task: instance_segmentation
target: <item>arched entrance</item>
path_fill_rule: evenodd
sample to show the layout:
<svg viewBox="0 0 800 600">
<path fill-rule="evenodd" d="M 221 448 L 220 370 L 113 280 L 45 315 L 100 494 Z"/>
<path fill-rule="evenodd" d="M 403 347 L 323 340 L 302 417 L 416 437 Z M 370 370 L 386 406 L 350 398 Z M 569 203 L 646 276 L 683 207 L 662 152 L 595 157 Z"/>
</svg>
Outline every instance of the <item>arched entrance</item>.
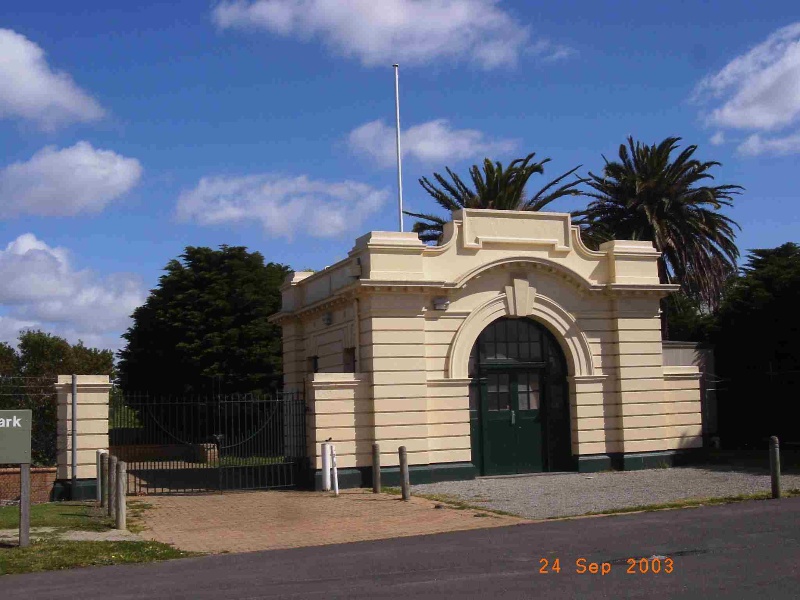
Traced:
<svg viewBox="0 0 800 600">
<path fill-rule="evenodd" d="M 571 454 L 570 423 L 566 362 L 563 352 L 552 334 L 537 322 L 527 318 L 500 318 L 486 327 L 475 342 L 469 359 L 472 462 L 482 475 L 570 470 L 574 468 Z"/>
</svg>

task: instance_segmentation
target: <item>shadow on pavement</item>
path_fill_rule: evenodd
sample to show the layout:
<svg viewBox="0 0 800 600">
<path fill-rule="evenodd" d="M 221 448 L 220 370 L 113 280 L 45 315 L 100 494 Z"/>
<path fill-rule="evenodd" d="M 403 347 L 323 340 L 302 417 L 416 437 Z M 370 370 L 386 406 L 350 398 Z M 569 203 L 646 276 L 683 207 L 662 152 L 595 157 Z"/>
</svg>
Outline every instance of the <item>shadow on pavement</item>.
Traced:
<svg viewBox="0 0 800 600">
<path fill-rule="evenodd" d="M 769 475 L 770 471 L 768 448 L 765 444 L 763 449 L 709 450 L 703 459 L 692 465 L 694 468 L 705 469 L 712 471 L 731 472 L 738 472 L 762 475 Z M 800 475 L 800 447 L 792 445 L 781 448 L 781 473 L 788 475 Z"/>
</svg>

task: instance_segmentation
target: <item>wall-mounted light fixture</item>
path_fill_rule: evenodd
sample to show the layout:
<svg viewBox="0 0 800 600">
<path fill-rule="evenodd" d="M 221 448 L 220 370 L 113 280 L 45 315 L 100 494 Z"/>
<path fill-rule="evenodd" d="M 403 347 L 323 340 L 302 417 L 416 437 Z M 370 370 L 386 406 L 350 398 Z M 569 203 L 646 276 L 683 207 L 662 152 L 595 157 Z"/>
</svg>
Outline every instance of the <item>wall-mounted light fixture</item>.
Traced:
<svg viewBox="0 0 800 600">
<path fill-rule="evenodd" d="M 323 324 L 327 326 L 331 325 L 333 321 L 333 315 L 331 312 L 327 312 L 322 318 Z"/>
<path fill-rule="evenodd" d="M 444 311 L 448 309 L 450 302 L 448 298 L 444 297 L 438 297 L 433 299 L 433 306 L 435 310 Z"/>
</svg>

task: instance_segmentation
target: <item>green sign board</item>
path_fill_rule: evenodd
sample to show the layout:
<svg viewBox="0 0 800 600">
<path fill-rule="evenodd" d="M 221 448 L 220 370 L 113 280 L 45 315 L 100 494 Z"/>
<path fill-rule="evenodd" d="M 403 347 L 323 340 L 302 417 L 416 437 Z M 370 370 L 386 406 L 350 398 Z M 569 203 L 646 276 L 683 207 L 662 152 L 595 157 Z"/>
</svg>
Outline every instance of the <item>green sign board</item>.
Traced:
<svg viewBox="0 0 800 600">
<path fill-rule="evenodd" d="M 31 462 L 31 434 L 32 414 L 31 410 L 0 410 L 0 464 L 19 464 Z"/>
</svg>

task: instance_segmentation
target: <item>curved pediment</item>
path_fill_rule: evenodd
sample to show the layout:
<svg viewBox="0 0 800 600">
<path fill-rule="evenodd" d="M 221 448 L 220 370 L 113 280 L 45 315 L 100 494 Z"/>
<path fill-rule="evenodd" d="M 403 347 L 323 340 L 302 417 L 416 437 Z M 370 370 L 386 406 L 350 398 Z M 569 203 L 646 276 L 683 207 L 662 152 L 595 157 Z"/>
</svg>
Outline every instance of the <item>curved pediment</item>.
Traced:
<svg viewBox="0 0 800 600">
<path fill-rule="evenodd" d="M 491 270 L 524 266 L 549 273 L 567 281 L 576 287 L 583 290 L 602 289 L 603 286 L 595 284 L 585 278 L 567 266 L 554 261 L 538 257 L 521 255 L 499 258 L 489 262 L 478 265 L 467 271 L 454 280 L 453 287 L 462 288 L 471 280 Z"/>
<path fill-rule="evenodd" d="M 458 286 L 475 274 L 493 266 L 522 261 L 542 269 L 551 269 L 579 287 L 589 289 L 598 284 L 606 284 L 610 281 L 609 251 L 594 251 L 587 248 L 580 238 L 579 228 L 571 224 L 571 215 L 564 213 L 464 209 L 453 213 L 453 220 L 447 223 L 440 245 L 426 247 L 423 251 L 423 271 L 428 279 L 447 282 L 448 286 Z"/>
</svg>

